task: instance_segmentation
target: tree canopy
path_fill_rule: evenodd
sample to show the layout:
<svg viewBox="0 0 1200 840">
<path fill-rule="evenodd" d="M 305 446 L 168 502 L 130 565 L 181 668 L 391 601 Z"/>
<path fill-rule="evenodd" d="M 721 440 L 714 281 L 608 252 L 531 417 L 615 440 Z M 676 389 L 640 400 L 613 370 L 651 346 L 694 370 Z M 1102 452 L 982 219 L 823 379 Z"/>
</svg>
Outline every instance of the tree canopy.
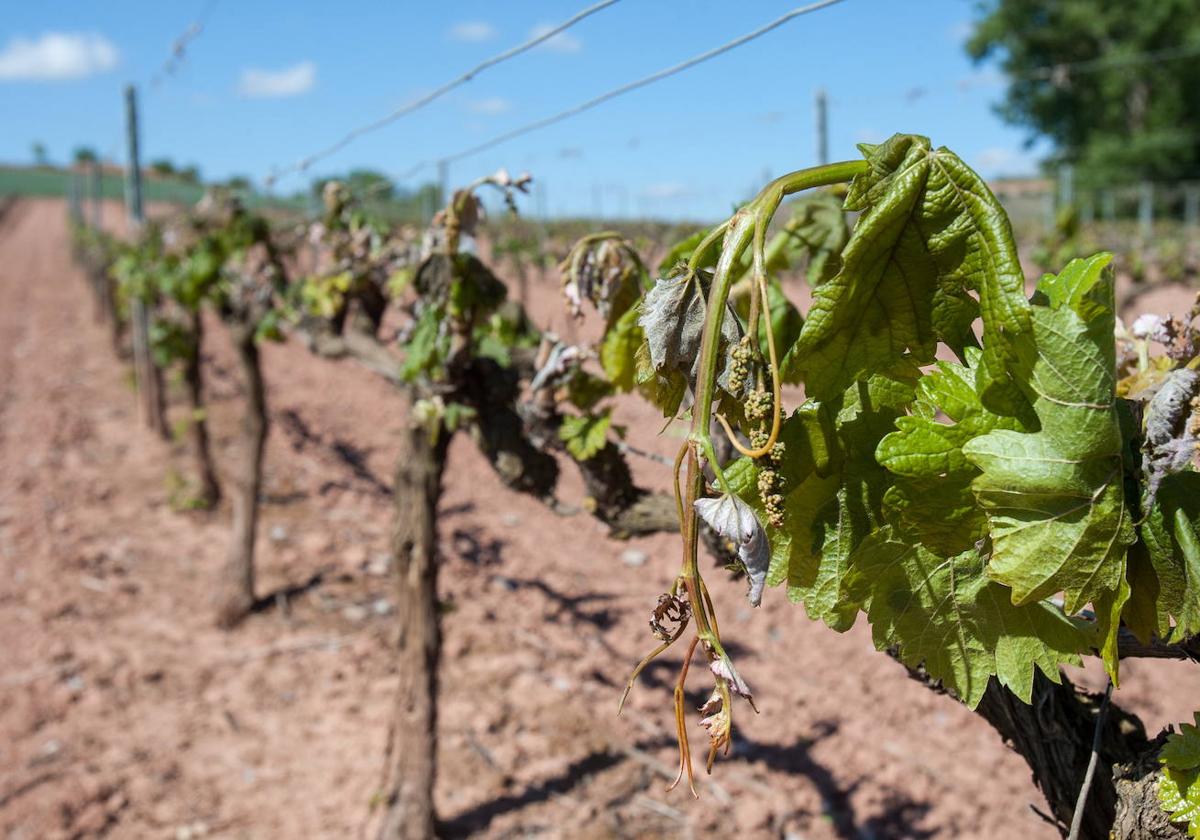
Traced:
<svg viewBox="0 0 1200 840">
<path fill-rule="evenodd" d="M 1080 177 L 1089 181 L 1115 183 L 1144 179 L 1167 180 L 1200 177 L 1200 37 L 1200 15 L 1196 14 L 1195 0 L 1126 0 L 1120 4 L 1095 0 L 984 0 L 978 3 L 979 18 L 965 48 L 977 62 L 996 57 L 1011 83 L 998 111 L 1008 121 L 1031 128 L 1031 138 L 1045 136 L 1055 143 L 1062 160 L 1075 164 Z"/>
</svg>

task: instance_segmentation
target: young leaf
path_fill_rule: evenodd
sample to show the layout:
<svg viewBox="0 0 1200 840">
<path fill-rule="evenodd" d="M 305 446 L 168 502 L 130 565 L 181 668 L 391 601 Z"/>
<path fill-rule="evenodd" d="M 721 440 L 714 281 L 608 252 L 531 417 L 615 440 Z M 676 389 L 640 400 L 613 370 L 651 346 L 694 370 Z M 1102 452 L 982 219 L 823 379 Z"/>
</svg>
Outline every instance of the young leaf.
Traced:
<svg viewBox="0 0 1200 840">
<path fill-rule="evenodd" d="M 1188 837 L 1200 837 L 1200 711 L 1195 716 L 1196 724 L 1181 724 L 1181 732 L 1170 734 L 1159 755 L 1159 760 L 1165 766 L 1158 786 L 1160 803 L 1172 822 L 1187 823 Z"/>
<path fill-rule="evenodd" d="M 853 555 L 854 588 L 863 590 L 876 647 L 881 650 L 898 645 L 901 660 L 911 666 L 923 665 L 931 677 L 939 679 L 973 710 L 978 705 L 992 676 L 1027 703 L 1031 700 L 1035 668 L 1057 683 L 1060 664 L 1080 664 L 1079 653 L 1089 647 L 1090 636 L 1053 606 L 1036 601 L 1024 606 L 1013 606 L 1008 589 L 987 577 L 983 559 L 974 548 L 949 557 L 897 539 L 886 528 L 868 538 Z"/>
<path fill-rule="evenodd" d="M 966 550 L 987 534 L 987 519 L 976 503 L 970 484 L 979 471 L 965 457 L 962 448 L 969 440 L 997 429 L 1027 431 L 1018 419 L 995 414 L 984 407 L 977 389 L 976 373 L 981 362 L 981 352 L 975 348 L 966 349 L 967 365 L 939 361 L 935 370 L 920 379 L 913 414 L 896 419 L 896 431 L 883 438 L 876 451 L 877 461 L 898 477 L 885 496 L 885 506 L 898 530 L 907 538 L 950 556 Z M 941 422 L 938 415 L 943 415 L 954 423 Z"/>
<path fill-rule="evenodd" d="M 639 315 L 638 306 L 634 304 L 606 331 L 602 341 L 599 354 L 601 365 L 613 386 L 623 393 L 632 390 L 637 383 L 637 352 L 644 342 L 644 334 L 638 322 Z"/>
<path fill-rule="evenodd" d="M 977 309 L 967 290 L 977 291 L 986 334 L 991 333 L 1003 367 L 1004 333 L 1018 333 L 1028 328 L 1028 304 L 1024 297 L 1024 282 L 1007 217 L 983 181 L 947 149 L 932 150 L 927 138 L 898 134 L 882 145 L 863 149 L 871 168 L 852 183 L 845 209 L 863 211 L 843 255 L 842 271 L 817 289 L 787 375 L 802 375 L 810 395 L 828 399 L 873 370 L 885 369 L 909 351 L 920 363 L 931 362 L 938 339 L 958 352 L 976 342 L 969 328 Z"/>
<path fill-rule="evenodd" d="M 750 583 L 749 600 L 752 606 L 759 607 L 768 569 L 770 549 L 763 527 L 754 511 L 735 494 L 724 494 L 717 498 L 698 499 L 693 503 L 697 513 L 719 536 L 732 541 L 736 545 L 739 558 L 745 566 Z"/>
<path fill-rule="evenodd" d="M 1200 632 L 1200 473 L 1186 472 L 1168 477 L 1161 486 L 1153 506 L 1139 527 L 1145 547 L 1145 557 L 1130 558 L 1130 576 L 1134 591 L 1134 603 L 1147 598 L 1146 617 L 1140 621 L 1134 616 L 1127 620 L 1138 637 L 1148 641 L 1152 632 L 1167 640 L 1183 639 Z"/>
<path fill-rule="evenodd" d="M 853 550 L 871 533 L 884 525 L 881 509 L 889 474 L 874 460 L 875 449 L 913 399 L 917 370 L 906 363 L 887 374 L 877 374 L 849 388 L 840 398 L 824 404 L 809 400 L 787 420 L 780 434 L 788 455 L 780 470 L 784 483 L 784 529 L 770 529 L 771 565 L 767 579 L 768 586 L 787 582 L 789 600 L 804 603 L 807 615 L 841 632 L 851 628 L 861 603 L 849 597 L 845 589 Z M 744 458 L 730 467 L 726 474 L 736 492 L 762 514 L 763 508 L 756 489 L 757 467 Z"/>
<path fill-rule="evenodd" d="M 1074 613 L 1090 601 L 1097 610 L 1105 664 L 1114 675 L 1117 668 L 1115 641 L 1120 610 L 1127 597 L 1125 551 L 1135 538 L 1131 515 L 1125 504 L 1123 484 L 1123 442 L 1115 394 L 1115 358 L 1112 278 L 1108 276 L 1080 299 L 1056 293 L 1057 307 L 1045 292 L 1042 296 L 1049 304 L 1033 306 L 1033 328 L 1013 341 L 1013 378 L 1031 404 L 1041 428 L 1034 433 L 1000 429 L 967 442 L 962 451 L 982 472 L 972 487 L 989 516 L 993 548 L 988 574 L 1011 587 L 1014 604 L 1028 604 L 1064 591 L 1066 612 Z M 1039 290 L 1053 289 L 1053 284 L 1044 279 Z"/>
<path fill-rule="evenodd" d="M 559 432 L 560 439 L 564 441 L 570 454 L 578 460 L 583 461 L 592 457 L 604 447 L 607 441 L 607 433 L 611 423 L 611 414 L 608 409 L 598 414 L 572 415 L 564 416 Z"/>
</svg>

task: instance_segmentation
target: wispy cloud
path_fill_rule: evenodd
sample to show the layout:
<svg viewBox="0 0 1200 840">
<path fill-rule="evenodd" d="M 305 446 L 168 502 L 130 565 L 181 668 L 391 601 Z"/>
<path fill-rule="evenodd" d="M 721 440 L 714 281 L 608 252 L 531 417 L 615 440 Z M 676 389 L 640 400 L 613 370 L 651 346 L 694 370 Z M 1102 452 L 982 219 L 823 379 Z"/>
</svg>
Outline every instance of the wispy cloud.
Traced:
<svg viewBox="0 0 1200 840">
<path fill-rule="evenodd" d="M 247 68 L 242 71 L 238 87 L 239 93 L 247 98 L 282 98 L 300 95 L 310 90 L 315 84 L 317 67 L 313 61 L 303 61 L 295 65 L 277 70 L 266 70 L 255 68 Z"/>
<path fill-rule="evenodd" d="M 47 32 L 35 39 L 16 37 L 9 40 L 0 54 L 0 80 L 18 81 L 23 80 L 39 81 L 77 79 L 109 71 L 119 63 L 120 51 L 104 36 L 94 33 Z"/>
<path fill-rule="evenodd" d="M 567 32 L 560 32 L 538 46 L 543 49 L 566 54 L 577 53 L 583 49 L 583 43 L 579 38 Z M 535 38 L 543 36 L 555 27 L 551 24 L 544 23 L 536 26 L 530 32 L 530 38 Z"/>
<path fill-rule="evenodd" d="M 452 40 L 462 42 L 484 42 L 494 39 L 497 34 L 495 27 L 486 21 L 463 21 L 453 25 L 447 35 Z"/>
<path fill-rule="evenodd" d="M 512 103 L 507 99 L 500 97 L 490 97 L 484 99 L 474 100 L 467 103 L 467 109 L 473 113 L 484 115 L 498 115 L 512 110 Z"/>
<path fill-rule="evenodd" d="M 688 185 L 677 182 L 660 182 L 648 184 L 640 193 L 643 198 L 654 200 L 677 200 L 690 197 L 692 192 Z"/>
<path fill-rule="evenodd" d="M 1014 176 L 1029 175 L 1037 172 L 1039 161 L 1037 155 L 1024 149 L 1007 147 L 988 147 L 973 156 L 972 162 L 986 178 L 1004 175 Z"/>
</svg>

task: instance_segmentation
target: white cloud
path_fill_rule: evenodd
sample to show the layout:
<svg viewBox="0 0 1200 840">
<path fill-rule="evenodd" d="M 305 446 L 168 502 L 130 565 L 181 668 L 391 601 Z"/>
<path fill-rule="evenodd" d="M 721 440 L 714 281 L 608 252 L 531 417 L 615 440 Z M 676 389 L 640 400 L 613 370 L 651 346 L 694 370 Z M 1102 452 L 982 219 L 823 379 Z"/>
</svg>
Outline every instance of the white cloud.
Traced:
<svg viewBox="0 0 1200 840">
<path fill-rule="evenodd" d="M 691 190 L 686 184 L 675 182 L 661 182 L 648 184 L 641 192 L 642 197 L 654 200 L 678 200 L 691 196 Z"/>
<path fill-rule="evenodd" d="M 576 53 L 582 50 L 583 45 L 581 40 L 568 32 L 561 32 L 541 43 L 538 47 L 565 54 Z M 554 25 L 542 23 L 536 26 L 530 31 L 530 38 L 541 37 L 553 29 Z"/>
<path fill-rule="evenodd" d="M 316 78 L 316 64 L 311 61 L 304 61 L 295 65 L 274 71 L 251 68 L 243 69 L 237 89 L 242 95 L 249 98 L 279 98 L 295 96 L 307 92 L 314 86 Z"/>
<path fill-rule="evenodd" d="M 82 78 L 111 70 L 118 64 L 120 52 L 105 36 L 93 33 L 46 32 L 36 39 L 11 38 L 0 53 L 0 80 L 61 80 Z"/>
<path fill-rule="evenodd" d="M 490 23 L 483 21 L 464 21 L 456 24 L 449 29 L 448 36 L 451 40 L 463 42 L 482 42 L 491 40 L 497 36 L 496 30 Z"/>
<path fill-rule="evenodd" d="M 972 162 L 985 177 L 1029 175 L 1038 172 L 1038 158 L 1032 153 L 1023 149 L 1006 147 L 989 147 L 973 156 Z"/>
<path fill-rule="evenodd" d="M 468 110 L 475 114 L 488 115 L 498 115 L 509 111 L 513 107 L 510 101 L 501 97 L 490 97 L 484 99 L 471 101 L 467 103 Z"/>
</svg>

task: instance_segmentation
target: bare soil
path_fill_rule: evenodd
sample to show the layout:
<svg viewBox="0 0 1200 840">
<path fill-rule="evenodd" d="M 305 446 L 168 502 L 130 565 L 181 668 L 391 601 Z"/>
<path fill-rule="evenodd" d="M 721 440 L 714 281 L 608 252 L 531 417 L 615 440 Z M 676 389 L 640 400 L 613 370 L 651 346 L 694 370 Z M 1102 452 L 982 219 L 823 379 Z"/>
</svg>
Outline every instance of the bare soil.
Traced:
<svg viewBox="0 0 1200 840">
<path fill-rule="evenodd" d="M 390 645 L 394 625 L 387 557 L 392 453 L 403 419 L 400 399 L 384 382 L 351 364 L 317 360 L 294 341 L 263 350 L 271 421 L 259 563 L 264 608 L 232 633 L 216 630 L 207 598 L 226 548 L 228 509 L 199 513 L 174 510 L 190 465 L 182 448 L 158 440 L 138 422 L 127 366 L 112 355 L 104 329 L 93 321 L 85 280 L 70 261 L 63 203 L 29 200 L 0 219 L 0 829 L 6 838 L 351 837 L 369 832 L 384 759 L 396 672 Z M 744 584 L 713 573 L 713 594 L 741 670 L 755 690 L 762 714 L 740 707 L 734 749 L 700 785 L 701 799 L 663 790 L 675 771 L 670 693 L 679 654 L 649 668 L 621 718 L 614 713 L 628 671 L 653 642 L 645 627 L 649 609 L 677 569 L 678 540 L 667 535 L 618 544 L 587 516 L 563 517 L 503 488 L 468 438 L 453 444 L 440 519 L 445 609 L 437 805 L 448 837 L 686 838 L 713 831 L 745 838 L 1054 838 L 1058 834 L 1032 810 L 1042 804 L 1023 763 L 971 712 L 909 680 L 901 667 L 874 650 L 864 624 L 841 636 L 811 622 L 776 591 L 754 612 L 745 605 Z M 1128 663 L 1117 701 L 1140 714 L 1150 730 L 1188 718 L 1200 699 L 1200 668 L 1168 663 Z M 218 468 L 227 475 L 240 408 L 240 386 L 223 330 L 211 322 L 205 366 Z M 648 408 L 631 402 L 618 416 L 638 446 L 668 454 L 679 441 Z M 639 480 L 663 487 L 665 467 L 639 460 Z M 538 286 L 534 310 L 549 319 L 558 291 Z M 1191 293 L 1181 291 L 1155 306 L 1184 309 Z M 1092 668 L 1071 675 L 1096 688 L 1101 676 Z M 580 500 L 573 477 L 563 488 L 566 502 Z M 705 738 L 691 720 L 698 752 Z"/>
</svg>

